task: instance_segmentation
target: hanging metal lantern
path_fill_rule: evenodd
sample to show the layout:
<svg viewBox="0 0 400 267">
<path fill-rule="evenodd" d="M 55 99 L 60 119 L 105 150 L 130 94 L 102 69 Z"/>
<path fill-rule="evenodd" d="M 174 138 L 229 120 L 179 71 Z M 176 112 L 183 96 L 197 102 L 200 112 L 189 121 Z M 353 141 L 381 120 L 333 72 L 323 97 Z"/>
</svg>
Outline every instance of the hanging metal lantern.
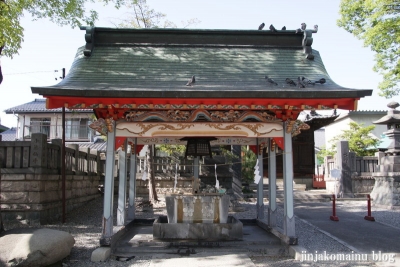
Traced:
<svg viewBox="0 0 400 267">
<path fill-rule="evenodd" d="M 209 137 L 187 137 L 180 139 L 186 141 L 187 141 L 186 149 L 185 153 L 185 157 L 190 156 L 195 156 L 193 157 L 200 156 L 207 156 L 212 157 L 210 142 L 210 141 L 215 140 L 217 140 L 217 138 Z"/>
</svg>

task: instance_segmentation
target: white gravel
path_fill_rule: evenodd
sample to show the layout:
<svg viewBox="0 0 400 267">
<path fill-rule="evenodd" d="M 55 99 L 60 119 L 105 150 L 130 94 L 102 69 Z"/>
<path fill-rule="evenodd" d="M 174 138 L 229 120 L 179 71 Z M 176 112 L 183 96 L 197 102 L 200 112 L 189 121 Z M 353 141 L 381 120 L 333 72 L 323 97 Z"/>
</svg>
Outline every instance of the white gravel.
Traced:
<svg viewBox="0 0 400 267">
<path fill-rule="evenodd" d="M 75 239 L 75 244 L 70 255 L 61 262 L 55 266 L 71 267 L 108 266 L 122 267 L 127 266 L 150 266 L 151 261 L 151 257 L 137 257 L 129 261 L 125 262 L 110 259 L 106 262 L 95 263 L 90 261 L 91 253 L 98 247 L 102 229 L 102 222 L 103 202 L 102 198 L 98 198 L 75 210 L 67 214 L 67 222 L 63 224 L 57 223 L 42 226 L 42 227 L 65 231 L 71 233 Z M 351 253 L 351 250 L 334 239 L 322 233 L 312 225 L 297 218 L 296 221 L 296 234 L 298 237 L 299 245 L 309 251 L 328 251 L 331 253 Z M 301 262 L 290 258 L 278 257 L 255 256 L 251 259 L 257 267 L 265 266 L 330 266 L 334 265 L 342 267 L 349 266 L 375 266 L 374 263 L 348 263 L 344 262 L 324 263 Z M 372 211 L 376 221 L 382 222 L 399 228 L 400 222 L 400 210 L 386 210 L 382 208 L 373 207 Z M 150 211 L 141 205 L 137 207 L 136 218 L 154 218 L 160 215 L 166 215 L 165 202 L 161 201 L 153 205 L 153 209 Z M 240 219 L 245 218 L 255 218 L 255 202 L 238 202 L 239 212 L 230 213 Z M 361 203 L 353 200 L 352 202 L 345 206 L 352 211 L 364 216 L 365 210 L 365 203 Z M 278 206 L 278 226 L 282 226 L 283 210 Z M 11 225 L 5 223 L 5 230 L 20 226 Z M 142 203 L 142 199 L 137 199 L 138 204 Z M 116 200 L 114 202 L 116 211 Z M 339 202 L 338 205 L 344 205 Z"/>
</svg>

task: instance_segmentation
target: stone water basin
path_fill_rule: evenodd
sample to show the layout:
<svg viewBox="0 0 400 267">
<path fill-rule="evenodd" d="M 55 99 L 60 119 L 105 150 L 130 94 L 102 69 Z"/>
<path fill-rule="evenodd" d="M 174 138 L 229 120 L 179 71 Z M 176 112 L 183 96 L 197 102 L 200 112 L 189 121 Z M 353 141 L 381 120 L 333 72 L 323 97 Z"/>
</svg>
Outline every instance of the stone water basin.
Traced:
<svg viewBox="0 0 400 267">
<path fill-rule="evenodd" d="M 243 236 L 243 225 L 239 220 L 232 216 L 228 216 L 229 206 L 229 195 L 215 193 L 215 194 L 210 193 L 208 194 L 189 194 L 191 195 L 175 194 L 167 195 L 166 200 L 167 216 L 161 216 L 153 223 L 153 237 L 159 239 L 184 239 L 207 240 L 242 240 Z"/>
</svg>

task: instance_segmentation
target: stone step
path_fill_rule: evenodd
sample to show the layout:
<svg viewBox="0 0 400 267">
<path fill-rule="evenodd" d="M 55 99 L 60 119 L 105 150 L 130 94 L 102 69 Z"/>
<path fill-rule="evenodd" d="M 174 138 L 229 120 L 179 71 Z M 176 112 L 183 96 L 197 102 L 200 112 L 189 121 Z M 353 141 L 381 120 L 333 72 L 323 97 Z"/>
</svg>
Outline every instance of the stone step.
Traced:
<svg viewBox="0 0 400 267">
<path fill-rule="evenodd" d="M 136 225 L 129 229 L 123 237 L 119 239 L 112 253 L 111 257 L 116 258 L 120 257 L 124 258 L 128 258 L 132 256 L 149 256 L 157 254 L 174 254 L 184 256 L 188 256 L 192 254 L 199 254 L 207 252 L 246 253 L 250 253 L 253 255 L 258 255 L 277 256 L 288 255 L 287 247 L 281 243 L 281 240 L 274 235 L 258 226 L 244 222 L 243 225 L 243 240 L 227 241 L 197 240 L 165 240 L 155 239 L 152 232 L 153 230 L 153 225 Z"/>
<path fill-rule="evenodd" d="M 306 191 L 306 184 L 300 184 L 294 183 L 293 185 L 293 189 L 300 190 Z M 276 185 L 276 189 L 279 190 L 283 190 L 284 188 L 284 187 L 283 183 L 277 183 Z M 252 191 L 253 190 L 257 189 L 258 184 L 250 184 L 249 187 Z M 263 189 L 268 191 L 269 185 L 264 183 L 263 185 Z"/>
<path fill-rule="evenodd" d="M 327 191 L 323 190 L 310 190 L 306 191 L 302 190 L 294 190 L 293 193 L 293 198 L 295 202 L 327 202 L 331 201 L 331 197 L 332 195 L 325 192 Z M 257 193 L 255 190 L 254 193 L 250 194 L 244 194 L 244 197 L 249 200 L 253 201 L 257 201 Z M 277 200 L 278 202 L 282 202 L 284 198 L 284 191 L 282 190 L 277 190 L 276 194 Z M 264 202 L 268 202 L 269 201 L 268 196 L 268 190 L 264 190 Z"/>
</svg>

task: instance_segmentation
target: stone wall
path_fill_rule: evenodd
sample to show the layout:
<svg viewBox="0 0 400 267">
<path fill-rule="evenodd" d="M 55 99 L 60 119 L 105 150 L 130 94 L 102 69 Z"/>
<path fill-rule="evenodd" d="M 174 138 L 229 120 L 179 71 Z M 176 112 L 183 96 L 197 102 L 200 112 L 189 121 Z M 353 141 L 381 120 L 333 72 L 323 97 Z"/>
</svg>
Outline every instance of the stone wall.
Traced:
<svg viewBox="0 0 400 267">
<path fill-rule="evenodd" d="M 391 209 L 400 209 L 400 173 L 396 172 L 397 173 L 376 173 L 374 176 L 375 180 L 375 184 L 374 188 L 371 193 L 371 198 L 373 199 L 374 205 L 378 206 L 382 206 Z"/>
<path fill-rule="evenodd" d="M 1 179 L 1 213 L 5 222 L 20 223 L 31 225 L 37 225 L 50 223 L 61 218 L 62 214 L 62 180 L 61 175 L 41 174 L 2 174 Z M 101 196 L 98 190 L 98 186 L 103 180 L 98 176 L 66 175 L 66 212 L 67 212 L 89 201 Z"/>
<path fill-rule="evenodd" d="M 326 157 L 324 162 L 326 189 L 329 193 L 334 194 L 336 189 L 337 197 L 363 197 L 366 195 L 371 193 L 374 187 L 375 182 L 373 174 L 377 169 L 378 161 L 378 157 L 367 156 L 361 157 L 356 156 L 354 152 L 349 151 L 348 141 L 340 141 L 337 143 L 338 151 L 334 157 Z M 335 169 L 338 170 L 340 174 L 338 178 L 331 177 L 331 171 Z"/>
<path fill-rule="evenodd" d="M 45 224 L 62 218 L 63 212 L 63 191 L 61 169 L 61 140 L 54 140 L 48 144 L 46 134 L 32 134 L 31 141 L 0 142 L 0 197 L 1 213 L 4 221 L 10 223 L 21 223 L 29 225 Z M 101 196 L 98 190 L 99 185 L 103 183 L 102 165 L 100 155 L 97 151 L 92 151 L 66 148 L 65 181 L 65 211 L 67 212 L 91 200 Z"/>
</svg>

